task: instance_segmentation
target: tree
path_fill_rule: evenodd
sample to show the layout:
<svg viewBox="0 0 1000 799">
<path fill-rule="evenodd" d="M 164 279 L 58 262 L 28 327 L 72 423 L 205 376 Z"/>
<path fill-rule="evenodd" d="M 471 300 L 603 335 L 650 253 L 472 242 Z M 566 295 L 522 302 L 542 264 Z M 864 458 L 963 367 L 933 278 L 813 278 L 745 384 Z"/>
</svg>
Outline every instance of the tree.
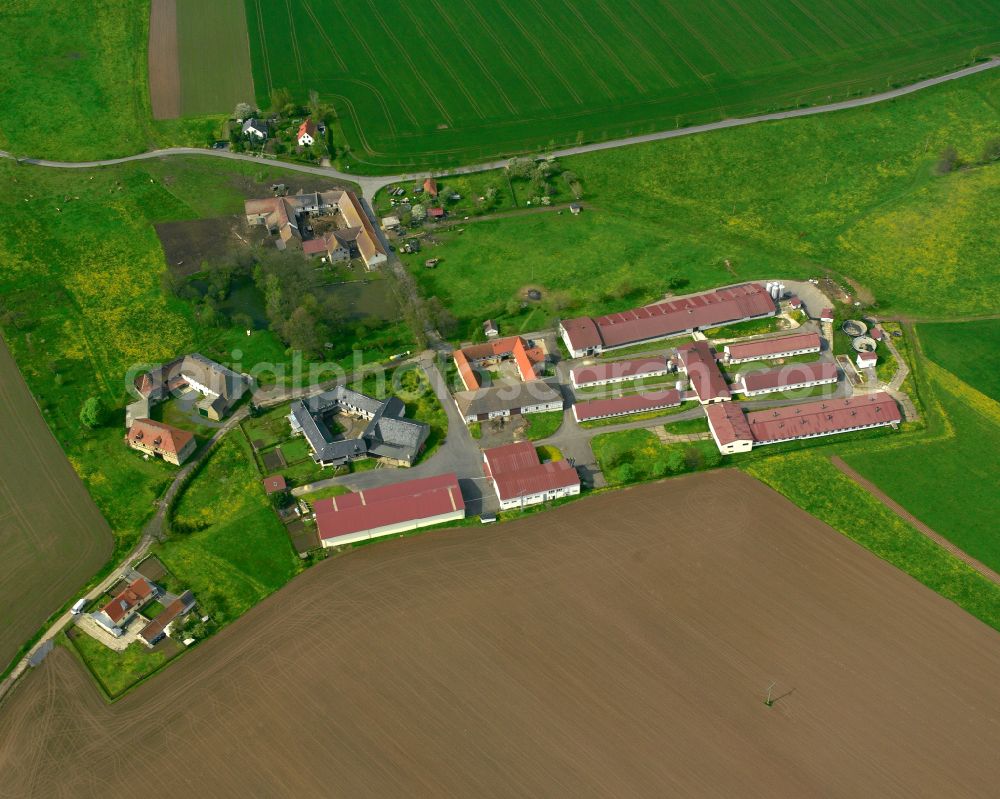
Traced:
<svg viewBox="0 0 1000 799">
<path fill-rule="evenodd" d="M 88 429 L 93 429 L 98 427 L 104 422 L 104 408 L 101 401 L 98 397 L 92 396 L 86 399 L 82 405 L 79 417 L 81 424 Z"/>
<path fill-rule="evenodd" d="M 290 90 L 282 87 L 282 88 L 273 88 L 270 95 L 271 111 L 282 111 L 288 106 L 293 104 L 293 99 Z"/>
<path fill-rule="evenodd" d="M 678 290 L 687 286 L 690 281 L 686 278 L 676 275 L 674 275 L 667 280 L 667 288 L 672 291 Z"/>
<path fill-rule="evenodd" d="M 303 305 L 296 308 L 284 326 L 283 337 L 291 348 L 302 352 L 308 355 L 314 355 L 320 352 L 323 343 L 319 327 L 312 313 Z"/>
<path fill-rule="evenodd" d="M 506 169 L 510 178 L 515 179 L 530 179 L 533 169 L 533 163 L 531 159 L 523 158 L 513 158 L 508 163 Z"/>
<path fill-rule="evenodd" d="M 629 463 L 623 463 L 617 470 L 617 480 L 621 483 L 628 483 L 634 481 L 636 476 L 635 467 Z"/>
<path fill-rule="evenodd" d="M 689 447 L 684 454 L 684 465 L 691 471 L 697 470 L 704 465 L 704 456 L 701 450 L 695 447 Z"/>
<path fill-rule="evenodd" d="M 238 120 L 245 120 L 253 116 L 254 112 L 254 108 L 249 103 L 243 102 L 238 102 L 234 111 L 234 118 Z"/>
<path fill-rule="evenodd" d="M 657 478 L 662 478 L 667 474 L 668 468 L 667 463 L 662 460 L 657 460 L 653 465 L 651 469 L 652 475 Z"/>
<path fill-rule="evenodd" d="M 678 474 L 684 470 L 685 464 L 684 454 L 678 450 L 671 450 L 666 457 L 666 467 L 669 472 L 673 474 Z"/>
<path fill-rule="evenodd" d="M 955 170 L 959 163 L 959 158 L 957 150 L 952 146 L 949 145 L 942 150 L 939 156 L 936 166 L 936 172 L 941 175 L 947 174 Z"/>
<path fill-rule="evenodd" d="M 704 456 L 704 465 L 708 468 L 713 468 L 721 464 L 723 459 L 721 454 L 718 450 L 713 448 L 707 451 Z"/>
<path fill-rule="evenodd" d="M 987 163 L 1000 160 L 1000 137 L 989 140 L 984 148 L 982 156 L 982 161 Z"/>
</svg>

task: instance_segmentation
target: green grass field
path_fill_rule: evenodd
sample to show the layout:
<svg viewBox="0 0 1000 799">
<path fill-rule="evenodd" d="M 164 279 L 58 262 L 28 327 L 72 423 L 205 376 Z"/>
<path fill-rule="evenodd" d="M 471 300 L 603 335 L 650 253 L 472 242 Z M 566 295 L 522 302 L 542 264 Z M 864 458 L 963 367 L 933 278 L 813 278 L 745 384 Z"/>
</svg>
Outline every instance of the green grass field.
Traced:
<svg viewBox="0 0 1000 799">
<path fill-rule="evenodd" d="M 137 683 L 157 670 L 170 660 L 170 656 L 161 650 L 153 651 L 137 640 L 122 652 L 113 651 L 82 631 L 76 631 L 72 639 L 61 637 L 58 641 L 76 653 L 96 680 L 109 699 L 117 699 Z"/>
<path fill-rule="evenodd" d="M 878 106 L 561 159 L 561 165 L 581 176 L 589 208 L 578 217 L 551 213 L 463 223 L 464 232 L 443 233 L 432 254 L 443 259 L 435 270 L 423 269 L 424 253 L 404 259 L 427 294 L 439 296 L 458 317 L 467 336 L 487 317 L 511 333 L 537 329 L 556 318 L 618 310 L 661 297 L 671 277 L 687 278 L 686 292 L 753 278 L 821 276 L 826 268 L 855 279 L 873 290 L 881 314 L 906 313 L 934 317 L 994 313 L 1000 219 L 994 212 L 1000 187 L 1000 164 L 975 166 L 988 142 L 1000 136 L 1000 75 L 987 73 Z M 941 177 L 933 173 L 939 152 L 951 144 L 969 166 Z M 542 287 L 543 302 L 521 309 L 520 294 L 526 285 Z"/>
<path fill-rule="evenodd" d="M 50 3 L 39 0 L 18 0 L 0 5 L 0 28 L 6 40 L 0 56 L 0 70 L 4 76 L 0 105 L 0 149 L 23 155 L 61 160 L 85 160 L 126 155 L 165 145 L 204 145 L 209 136 L 221 136 L 221 117 L 199 117 L 154 122 L 151 117 L 147 80 L 147 49 L 150 0 L 85 0 L 75 3 Z M 215 2 L 201 5 L 203 12 Z"/>
<path fill-rule="evenodd" d="M 940 407 L 935 413 L 942 417 L 935 420 L 928 436 L 906 443 L 906 439 L 897 439 L 895 447 L 855 450 L 843 458 L 926 524 L 993 569 L 1000 570 L 1000 536 L 997 532 L 996 514 L 1000 488 L 1000 474 L 996 467 L 996 453 L 1000 444 L 1000 404 L 975 390 L 938 366 L 929 363 L 926 368 L 928 382 Z"/>
<path fill-rule="evenodd" d="M 368 0 L 294 4 L 245 0 L 258 101 L 265 104 L 272 88 L 284 87 L 303 100 L 310 88 L 335 101 L 354 156 L 371 169 L 475 161 L 494 155 L 619 136 L 866 94 L 954 68 L 1000 46 L 1000 20 L 976 0 L 952 0 L 947 9 L 897 0 L 859 0 L 847 5 L 826 0 L 775 6 L 765 0 L 711 0 L 695 5 L 666 0 L 571 1 L 509 0 L 489 4 L 432 0 L 426 5 Z"/>
<path fill-rule="evenodd" d="M 146 461 L 123 446 L 123 408 L 127 398 L 124 374 L 134 364 L 161 362 L 193 350 L 229 364 L 237 361 L 248 370 L 261 363 L 290 366 L 284 344 L 266 329 L 247 337 L 242 329 L 201 323 L 192 304 L 167 294 L 159 281 L 167 265 L 153 223 L 232 214 L 241 210 L 248 185 L 288 178 L 287 173 L 262 165 L 190 159 L 170 159 L 103 169 L 60 171 L 0 162 L 0 181 L 8 190 L 0 195 L 0 211 L 8 223 L 0 227 L 0 329 L 57 439 L 116 534 L 119 554 L 130 547 L 154 509 L 153 503 L 176 470 L 157 460 Z M 93 394 L 114 411 L 107 425 L 90 432 L 81 430 L 79 414 L 83 401 Z M 365 356 L 388 357 L 373 345 Z M 388 345 L 399 351 L 399 340 Z"/>
<path fill-rule="evenodd" d="M 254 103 L 254 90 L 246 30 L 243 0 L 213 0 L 207 3 L 200 0 L 177 0 L 178 53 L 180 64 L 181 92 L 181 112 L 186 116 L 217 114 L 231 114 L 237 102 Z"/>
<path fill-rule="evenodd" d="M 177 502 L 174 519 L 178 527 L 197 528 L 195 532 L 172 534 L 166 542 L 156 547 L 154 551 L 171 573 L 178 589 L 188 588 L 195 592 L 201 606 L 224 623 L 234 619 L 289 581 L 302 567 L 293 550 L 288 536 L 265 496 L 247 444 L 238 433 L 224 439 L 212 453 L 199 475 L 187 488 Z"/>
<path fill-rule="evenodd" d="M 957 324 L 939 323 L 918 325 L 917 330 L 924 352 L 928 358 L 987 396 L 1000 402 L 1000 359 L 997 348 L 1000 343 L 1000 320 L 992 319 Z"/>
</svg>

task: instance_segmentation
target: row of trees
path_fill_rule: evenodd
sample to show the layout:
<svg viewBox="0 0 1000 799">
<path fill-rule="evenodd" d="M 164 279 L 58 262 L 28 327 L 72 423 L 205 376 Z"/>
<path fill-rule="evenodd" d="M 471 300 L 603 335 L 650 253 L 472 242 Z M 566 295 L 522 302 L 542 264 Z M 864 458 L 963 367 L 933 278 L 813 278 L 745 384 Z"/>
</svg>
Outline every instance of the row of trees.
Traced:
<svg viewBox="0 0 1000 799">
<path fill-rule="evenodd" d="M 950 173 L 963 166 L 980 166 L 1000 161 L 1000 137 L 989 139 L 985 145 L 979 159 L 972 162 L 963 161 L 955 147 L 950 145 L 944 148 L 939 155 L 936 165 L 936 172 L 942 175 Z"/>
</svg>

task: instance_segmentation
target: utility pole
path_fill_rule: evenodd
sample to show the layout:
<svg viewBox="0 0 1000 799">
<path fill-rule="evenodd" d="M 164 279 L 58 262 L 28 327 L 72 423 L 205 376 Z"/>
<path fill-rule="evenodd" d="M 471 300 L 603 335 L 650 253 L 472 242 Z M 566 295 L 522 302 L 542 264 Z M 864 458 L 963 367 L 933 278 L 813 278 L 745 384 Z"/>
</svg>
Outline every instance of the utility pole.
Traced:
<svg viewBox="0 0 1000 799">
<path fill-rule="evenodd" d="M 774 701 L 772 697 L 772 690 L 776 683 L 772 681 L 768 687 L 767 692 L 767 696 L 765 700 L 764 699 L 764 704 L 769 707 L 772 707 Z"/>
</svg>

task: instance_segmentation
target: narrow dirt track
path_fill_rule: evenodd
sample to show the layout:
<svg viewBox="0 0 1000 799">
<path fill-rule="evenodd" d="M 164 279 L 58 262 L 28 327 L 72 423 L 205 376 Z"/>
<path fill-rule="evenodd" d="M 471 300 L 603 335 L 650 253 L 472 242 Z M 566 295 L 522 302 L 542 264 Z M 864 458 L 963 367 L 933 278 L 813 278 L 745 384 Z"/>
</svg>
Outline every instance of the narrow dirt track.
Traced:
<svg viewBox="0 0 1000 799">
<path fill-rule="evenodd" d="M 1000 57 L 985 62 L 885 92 L 829 104 L 745 117 L 727 119 L 705 124 L 565 148 L 551 152 L 554 157 L 564 157 L 687 136 L 770 121 L 775 121 L 834 112 L 876 104 L 975 74 L 1000 66 Z M 56 168 L 86 168 L 119 164 L 139 160 L 179 155 L 199 155 L 260 162 L 295 171 L 318 174 L 357 183 L 361 188 L 363 195 L 370 198 L 381 188 L 389 184 L 421 178 L 433 173 L 440 176 L 475 173 L 505 167 L 509 159 L 504 159 L 440 171 L 427 171 L 387 176 L 370 176 L 343 172 L 330 168 L 314 167 L 260 158 L 246 154 L 196 148 L 174 147 L 117 158 L 83 162 L 58 161 L 19 156 L 0 150 L 0 158 L 11 158 L 23 163 Z"/>
<path fill-rule="evenodd" d="M 856 483 L 904 521 L 910 524 L 923 534 L 994 583 L 1000 586 L 1000 574 L 968 554 L 931 528 L 882 491 L 873 483 L 852 468 L 838 456 L 831 456 L 830 460 L 837 469 Z"/>
<path fill-rule="evenodd" d="M 171 668 L 111 707 L 103 703 L 74 657 L 60 647 L 10 694 L 0 709 L 0 797 L 134 797 L 137 783 L 156 795 L 377 797 L 676 796 L 972 797 L 993 795 L 998 779 L 1000 635 L 737 470 L 722 470 L 601 495 L 509 524 L 436 531 L 367 547 L 314 567 Z M 777 701 L 769 708 L 762 701 L 772 680 Z"/>
</svg>

